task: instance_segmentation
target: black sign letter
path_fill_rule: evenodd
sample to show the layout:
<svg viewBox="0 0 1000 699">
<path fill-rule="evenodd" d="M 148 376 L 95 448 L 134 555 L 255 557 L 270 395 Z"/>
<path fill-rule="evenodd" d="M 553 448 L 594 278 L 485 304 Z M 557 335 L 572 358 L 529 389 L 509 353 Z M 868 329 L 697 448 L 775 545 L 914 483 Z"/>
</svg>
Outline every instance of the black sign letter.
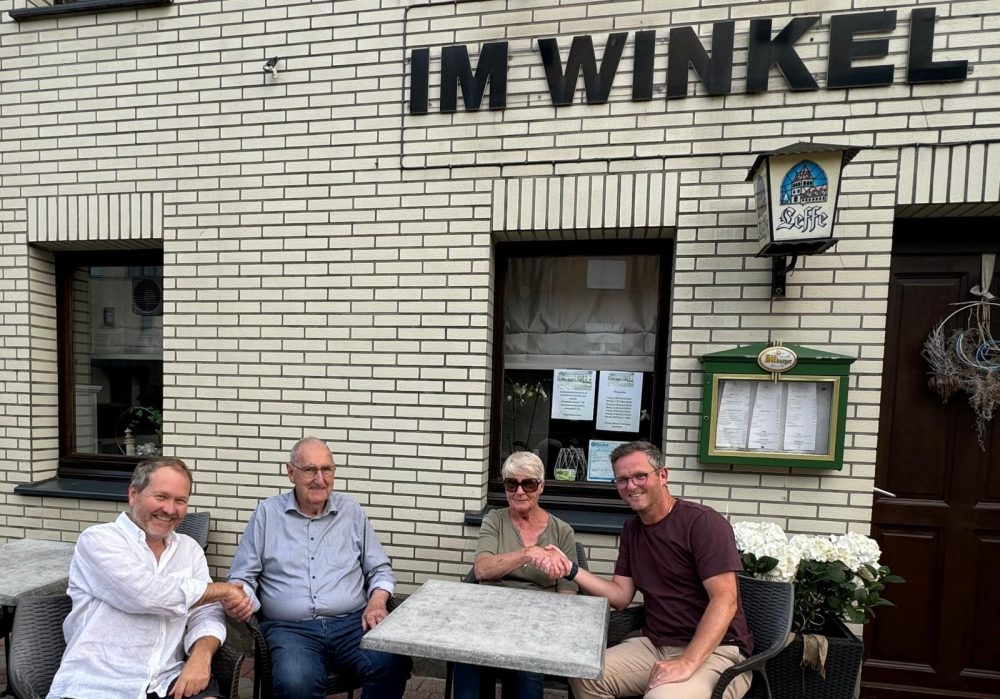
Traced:
<svg viewBox="0 0 1000 699">
<path fill-rule="evenodd" d="M 933 51 L 935 8 L 931 7 L 912 10 L 910 28 L 910 42 L 906 80 L 908 84 L 963 81 L 967 78 L 967 60 L 933 62 Z"/>
<path fill-rule="evenodd" d="M 655 31 L 649 30 L 635 32 L 635 49 L 633 65 L 633 78 L 632 101 L 648 101 L 652 99 L 653 94 L 655 35 Z"/>
<path fill-rule="evenodd" d="M 571 104 L 576 87 L 577 80 L 581 67 L 583 71 L 587 104 L 606 103 L 611 89 L 627 36 L 627 32 L 609 34 L 599 72 L 597 68 L 592 39 L 589 35 L 574 37 L 571 47 L 564 75 L 557 40 L 553 38 L 538 39 L 538 44 L 547 78 L 553 105 L 560 106 Z"/>
<path fill-rule="evenodd" d="M 410 86 L 410 114 L 426 114 L 428 110 L 429 53 L 429 48 L 413 49 L 411 63 Z"/>
<path fill-rule="evenodd" d="M 440 112 L 457 112 L 457 85 L 461 83 L 464 106 L 467 111 L 475 111 L 479 109 L 488 81 L 490 86 L 489 108 L 493 110 L 502 109 L 506 106 L 506 87 L 508 42 L 483 43 L 474 77 L 472 72 L 467 47 L 462 45 L 444 47 L 442 51 L 441 94 Z"/>
<path fill-rule="evenodd" d="M 855 40 L 854 35 L 859 33 L 890 32 L 896 27 L 896 14 L 895 10 L 844 15 L 836 15 L 831 18 L 831 24 L 828 69 L 828 88 L 843 88 L 888 85 L 892 83 L 893 73 L 893 65 L 882 65 L 852 68 L 852 60 L 862 58 L 882 58 L 888 54 L 888 38 Z"/>
<path fill-rule="evenodd" d="M 747 93 L 767 92 L 769 72 L 771 67 L 777 63 L 791 90 L 817 90 L 819 86 L 796 52 L 794 46 L 795 42 L 819 20 L 819 16 L 795 18 L 771 41 L 771 19 L 751 20 L 750 27 L 746 89 Z"/>
<path fill-rule="evenodd" d="M 688 71 L 689 64 L 695 68 L 708 95 L 730 95 L 733 57 L 734 21 L 713 23 L 712 55 L 711 59 L 698 38 L 692 27 L 671 28 L 668 51 L 667 99 L 678 99 L 687 97 Z"/>
</svg>

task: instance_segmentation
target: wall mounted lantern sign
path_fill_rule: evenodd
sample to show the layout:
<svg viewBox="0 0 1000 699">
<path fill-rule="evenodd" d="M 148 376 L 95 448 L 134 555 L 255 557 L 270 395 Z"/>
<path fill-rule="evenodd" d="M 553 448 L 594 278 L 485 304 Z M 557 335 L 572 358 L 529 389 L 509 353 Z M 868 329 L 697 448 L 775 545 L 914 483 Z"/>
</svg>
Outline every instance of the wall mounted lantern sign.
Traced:
<svg viewBox="0 0 1000 699">
<path fill-rule="evenodd" d="M 799 255 L 819 254 L 837 243 L 833 235 L 842 168 L 859 153 L 860 148 L 823 144 L 799 143 L 758 155 L 745 180 L 754 184 L 759 244 L 758 257 L 773 257 L 772 296 L 785 296 L 785 282 Z"/>
</svg>

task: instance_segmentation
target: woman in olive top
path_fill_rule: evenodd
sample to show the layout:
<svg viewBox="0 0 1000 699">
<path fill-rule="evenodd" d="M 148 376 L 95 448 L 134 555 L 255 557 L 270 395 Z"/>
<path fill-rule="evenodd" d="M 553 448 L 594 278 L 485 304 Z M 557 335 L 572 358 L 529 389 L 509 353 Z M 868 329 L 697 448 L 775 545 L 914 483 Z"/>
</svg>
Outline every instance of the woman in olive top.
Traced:
<svg viewBox="0 0 1000 699">
<path fill-rule="evenodd" d="M 568 524 L 548 513 L 539 506 L 539 498 L 544 489 L 544 467 L 538 456 L 529 452 L 515 452 L 504 463 L 502 472 L 508 507 L 487 512 L 482 523 L 475 553 L 474 573 L 480 584 L 495 584 L 519 588 L 576 594 L 577 584 L 562 578 L 554 579 L 544 572 L 552 555 L 545 547 L 552 545 L 559 549 L 576 564 L 577 560 L 574 532 Z M 455 699 L 478 699 L 482 682 L 490 695 L 498 673 L 503 681 L 503 696 L 521 699 L 540 699 L 543 695 L 542 675 L 537 673 L 504 671 L 472 665 L 458 664 L 455 670 Z M 529 610 L 511 610 L 511 613 L 523 613 Z"/>
</svg>

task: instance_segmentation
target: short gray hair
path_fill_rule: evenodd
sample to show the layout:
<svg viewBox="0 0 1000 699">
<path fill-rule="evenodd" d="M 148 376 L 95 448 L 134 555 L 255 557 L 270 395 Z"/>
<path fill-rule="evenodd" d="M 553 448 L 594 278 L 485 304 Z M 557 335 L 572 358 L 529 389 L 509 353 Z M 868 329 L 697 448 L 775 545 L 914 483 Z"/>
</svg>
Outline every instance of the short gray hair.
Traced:
<svg viewBox="0 0 1000 699">
<path fill-rule="evenodd" d="M 661 470 L 666 466 L 665 457 L 662 451 L 657 447 L 651 443 L 646 441 L 633 441 L 616 447 L 609 455 L 609 459 L 612 465 L 619 459 L 634 453 L 644 453 L 652 467 L 657 470 Z"/>
<path fill-rule="evenodd" d="M 502 467 L 501 474 L 502 478 L 507 478 L 516 475 L 526 475 L 544 482 L 545 472 L 544 466 L 539 456 L 531 452 L 523 451 L 519 451 L 511 454 L 505 461 Z"/>
<path fill-rule="evenodd" d="M 130 486 L 139 492 L 143 491 L 149 484 L 153 472 L 161 468 L 171 468 L 187 476 L 189 484 L 193 486 L 193 479 L 192 474 L 189 468 L 181 459 L 174 457 L 158 457 L 141 461 L 136 467 L 133 473 Z"/>
<path fill-rule="evenodd" d="M 325 441 L 313 436 L 305 436 L 294 444 L 290 452 L 289 459 L 289 463 L 296 466 L 299 464 L 298 460 L 301 450 L 308 445 L 321 445 L 331 451 Z"/>
</svg>

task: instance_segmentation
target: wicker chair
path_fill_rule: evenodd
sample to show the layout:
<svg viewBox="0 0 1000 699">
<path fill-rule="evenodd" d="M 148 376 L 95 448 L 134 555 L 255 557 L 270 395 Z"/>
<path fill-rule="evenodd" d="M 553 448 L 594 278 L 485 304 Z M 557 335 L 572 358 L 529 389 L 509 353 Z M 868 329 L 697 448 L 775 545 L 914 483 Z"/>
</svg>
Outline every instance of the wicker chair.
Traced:
<svg viewBox="0 0 1000 699">
<path fill-rule="evenodd" d="M 258 618 L 254 615 L 246 624 L 253 638 L 254 652 L 254 666 L 253 699 L 271 699 L 274 695 L 272 662 Z M 361 689 L 363 682 L 362 678 L 352 673 L 328 672 L 326 694 L 332 694 L 347 693 L 348 697 L 353 697 L 355 689 Z M 390 613 L 403 601 L 393 596 L 386 605 Z"/>
<path fill-rule="evenodd" d="M 206 511 L 189 513 L 175 529 L 175 532 L 185 534 L 191 537 L 200 545 L 203 550 L 207 549 L 208 538 L 210 527 L 210 513 Z"/>
<path fill-rule="evenodd" d="M 723 672 L 714 688 L 712 699 L 722 699 L 725 689 L 734 678 L 747 671 L 753 671 L 753 683 L 746 697 L 771 699 L 771 691 L 765 671 L 766 662 L 782 651 L 791 628 L 793 618 L 794 588 L 793 583 L 762 580 L 740 575 L 738 579 L 743 609 L 754 641 L 754 654 L 745 660 L 732 666 Z"/>
<path fill-rule="evenodd" d="M 4 669 L 9 668 L 10 656 L 10 634 L 13 622 L 13 607 L 9 607 L 0 605 L 0 640 L 4 640 Z M 3 690 L 0 690 L 1 697 Z"/>
<path fill-rule="evenodd" d="M 62 624 L 72 607 L 70 598 L 64 595 L 22 598 L 17 606 L 11 638 L 11 654 L 8 680 L 15 697 L 19 699 L 43 699 L 47 695 L 65 649 Z M 226 642 L 215 654 L 212 663 L 212 671 L 224 696 L 234 699 L 238 696 L 239 672 L 245 656 Z"/>
</svg>

